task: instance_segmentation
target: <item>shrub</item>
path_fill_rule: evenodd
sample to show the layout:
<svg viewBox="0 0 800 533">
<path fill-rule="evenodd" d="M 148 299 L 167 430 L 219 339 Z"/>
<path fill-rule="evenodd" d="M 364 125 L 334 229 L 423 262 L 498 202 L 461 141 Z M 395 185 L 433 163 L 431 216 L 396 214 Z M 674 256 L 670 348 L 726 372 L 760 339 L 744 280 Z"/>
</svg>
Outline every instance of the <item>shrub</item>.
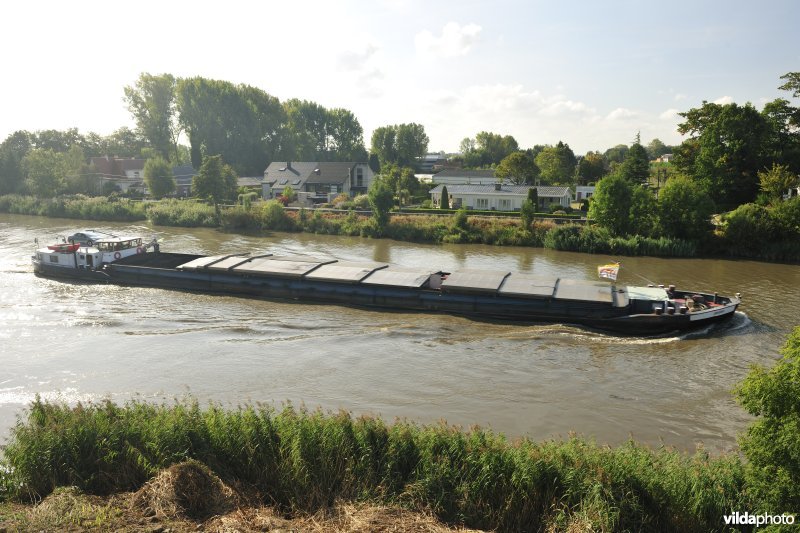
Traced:
<svg viewBox="0 0 800 533">
<path fill-rule="evenodd" d="M 740 439 L 740 447 L 749 461 L 746 471 L 748 486 L 760 504 L 759 511 L 775 514 L 800 509 L 800 327 L 797 327 L 789 337 L 781 351 L 783 358 L 770 370 L 755 366 L 736 390 L 736 396 L 743 407 L 757 419 Z"/>
<path fill-rule="evenodd" d="M 292 231 L 296 229 L 295 221 L 288 216 L 282 203 L 276 200 L 272 200 L 265 203 L 261 209 L 260 213 L 261 227 L 263 229 L 279 231 Z"/>
</svg>

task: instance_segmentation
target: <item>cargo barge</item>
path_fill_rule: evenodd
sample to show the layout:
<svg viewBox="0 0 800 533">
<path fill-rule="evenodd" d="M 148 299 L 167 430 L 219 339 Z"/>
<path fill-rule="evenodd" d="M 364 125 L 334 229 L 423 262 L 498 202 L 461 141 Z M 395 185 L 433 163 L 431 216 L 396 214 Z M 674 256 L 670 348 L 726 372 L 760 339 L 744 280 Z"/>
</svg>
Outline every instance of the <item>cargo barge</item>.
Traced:
<svg viewBox="0 0 800 533">
<path fill-rule="evenodd" d="M 697 328 L 730 318 L 740 303 L 739 295 L 728 297 L 712 293 L 651 286 L 646 287 L 619 285 L 601 281 L 586 281 L 491 270 L 461 270 L 449 272 L 434 269 L 400 267 L 378 262 L 354 262 L 296 256 L 282 257 L 267 253 L 258 255 L 202 255 L 160 252 L 156 241 L 144 245 L 138 238 L 74 247 L 40 248 L 32 258 L 35 273 L 40 276 L 136 286 L 154 287 L 270 299 L 335 304 L 367 308 L 454 314 L 484 319 L 530 323 L 551 322 L 580 325 L 627 335 L 652 335 Z"/>
</svg>

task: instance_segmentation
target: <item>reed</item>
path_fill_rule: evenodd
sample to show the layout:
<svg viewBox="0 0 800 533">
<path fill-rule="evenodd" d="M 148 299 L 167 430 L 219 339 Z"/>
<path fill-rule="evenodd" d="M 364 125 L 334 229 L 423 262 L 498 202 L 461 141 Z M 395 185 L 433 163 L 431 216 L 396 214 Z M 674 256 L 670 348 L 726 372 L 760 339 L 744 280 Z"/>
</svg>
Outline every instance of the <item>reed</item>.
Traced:
<svg viewBox="0 0 800 533">
<path fill-rule="evenodd" d="M 125 222 L 142 220 L 146 219 L 146 208 L 144 202 L 137 202 L 126 198 L 110 197 L 90 197 L 79 195 L 51 198 L 41 198 L 30 196 L 12 195 L 0 196 L 0 212 L 19 214 L 90 220 L 115 221 Z"/>
<path fill-rule="evenodd" d="M 688 455 L 667 449 L 652 450 L 630 442 L 613 450 L 579 438 L 538 443 L 527 440 L 511 443 L 502 436 L 482 429 L 462 430 L 444 425 L 420 426 L 405 421 L 388 425 L 380 419 L 286 407 L 279 411 L 264 407 L 246 406 L 228 411 L 214 404 L 203 410 L 191 399 L 166 406 L 133 401 L 121 406 L 110 402 L 71 406 L 36 399 L 14 429 L 4 453 L 3 484 L 6 498 L 36 499 L 61 486 L 75 486 L 88 493 L 103 494 L 136 489 L 161 469 L 190 458 L 203 462 L 224 479 L 241 481 L 256 488 L 265 500 L 287 511 L 315 511 L 338 500 L 396 504 L 431 512 L 446 522 L 506 531 L 564 529 L 578 525 L 587 530 L 662 530 L 707 531 L 721 528 L 721 517 L 734 509 L 748 509 L 744 488 L 743 465 L 736 454 L 713 458 L 702 452 Z"/>
<path fill-rule="evenodd" d="M 219 223 L 213 206 L 198 201 L 169 199 L 151 203 L 147 211 L 147 218 L 153 225 L 184 227 L 218 227 Z"/>
</svg>

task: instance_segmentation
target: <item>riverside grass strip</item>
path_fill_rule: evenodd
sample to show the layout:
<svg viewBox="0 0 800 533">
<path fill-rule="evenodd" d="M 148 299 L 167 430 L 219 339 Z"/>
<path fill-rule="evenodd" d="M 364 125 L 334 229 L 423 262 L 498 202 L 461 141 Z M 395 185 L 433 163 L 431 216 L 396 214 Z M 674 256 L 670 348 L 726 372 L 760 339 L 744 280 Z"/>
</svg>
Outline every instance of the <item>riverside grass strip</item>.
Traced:
<svg viewBox="0 0 800 533">
<path fill-rule="evenodd" d="M 666 449 L 652 450 L 631 442 L 616 448 L 602 447 L 580 438 L 536 443 L 526 440 L 510 442 L 502 436 L 477 428 L 467 431 L 444 425 L 423 426 L 401 421 L 390 425 L 375 417 L 353 417 L 346 412 L 330 413 L 285 407 L 281 411 L 256 405 L 227 410 L 213 404 L 203 409 L 192 399 L 161 406 L 134 400 L 122 406 L 109 402 L 71 406 L 36 399 L 13 430 L 0 464 L 0 498 L 11 500 L 38 500 L 60 486 L 75 486 L 90 494 L 104 495 L 136 490 L 165 467 L 191 459 L 203 462 L 222 478 L 254 487 L 264 501 L 288 512 L 314 512 L 343 501 L 398 505 L 431 513 L 446 523 L 506 531 L 564 529 L 579 523 L 593 530 L 660 530 L 707 531 L 720 528 L 721 517 L 735 509 L 752 508 L 745 499 L 744 466 L 736 453 L 713 458 L 702 451 L 689 455 Z"/>
</svg>

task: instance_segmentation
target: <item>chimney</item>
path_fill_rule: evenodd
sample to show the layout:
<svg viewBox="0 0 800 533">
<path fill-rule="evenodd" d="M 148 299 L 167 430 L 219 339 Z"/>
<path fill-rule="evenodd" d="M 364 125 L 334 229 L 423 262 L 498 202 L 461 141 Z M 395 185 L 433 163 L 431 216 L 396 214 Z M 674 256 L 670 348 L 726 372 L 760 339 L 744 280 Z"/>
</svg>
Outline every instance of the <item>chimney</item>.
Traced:
<svg viewBox="0 0 800 533">
<path fill-rule="evenodd" d="M 286 165 L 286 169 L 289 170 L 293 169 L 292 168 L 291 165 L 291 161 L 287 161 Z"/>
</svg>

